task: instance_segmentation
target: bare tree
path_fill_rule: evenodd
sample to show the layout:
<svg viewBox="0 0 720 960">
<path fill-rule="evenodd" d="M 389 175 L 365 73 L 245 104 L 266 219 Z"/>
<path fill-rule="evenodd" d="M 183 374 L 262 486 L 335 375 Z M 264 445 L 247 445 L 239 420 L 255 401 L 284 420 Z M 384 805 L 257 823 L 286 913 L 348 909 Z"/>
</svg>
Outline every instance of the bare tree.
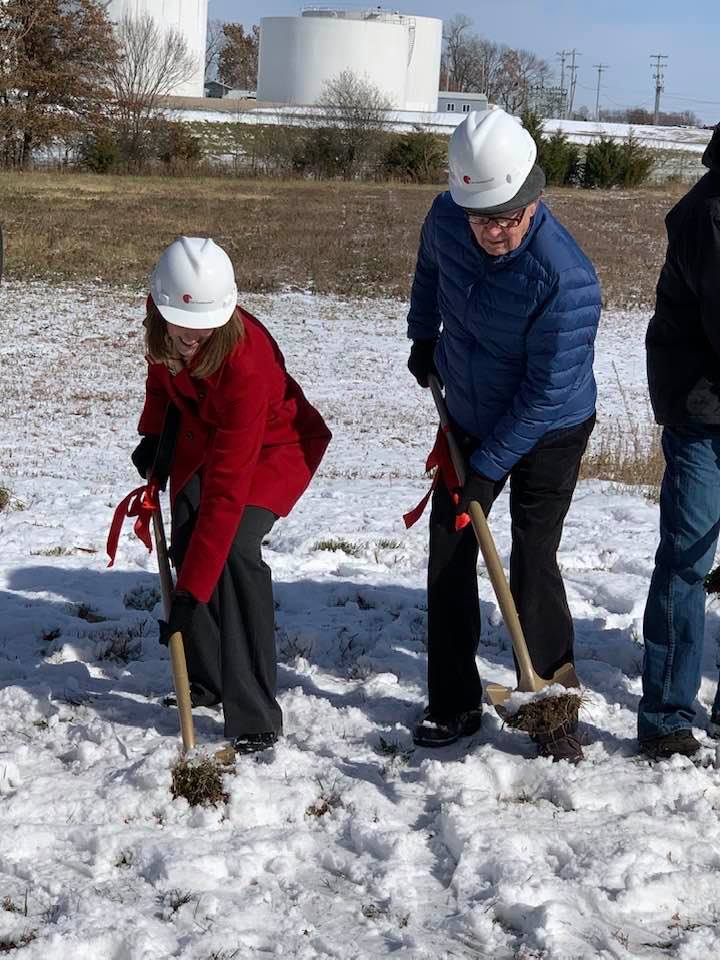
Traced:
<svg viewBox="0 0 720 960">
<path fill-rule="evenodd" d="M 363 172 L 377 156 L 389 123 L 388 111 L 393 107 L 392 101 L 374 84 L 350 71 L 343 71 L 324 84 L 317 106 L 322 107 L 321 116 L 314 121 L 315 128 L 323 132 L 318 138 L 328 159 L 332 157 L 344 179 L 350 179 Z"/>
<path fill-rule="evenodd" d="M 225 24 L 219 20 L 214 19 L 208 21 L 206 40 L 205 65 L 205 75 L 206 79 L 215 79 L 218 75 L 219 61 L 224 44 L 226 40 L 224 32 L 224 28 Z"/>
<path fill-rule="evenodd" d="M 530 51 L 512 48 L 481 37 L 472 31 L 472 19 L 463 15 L 457 15 L 445 23 L 443 35 L 444 44 L 442 64 L 442 74 L 448 89 L 452 91 L 486 93 L 490 101 L 501 105 L 512 113 L 527 109 L 532 91 L 550 83 L 551 71 L 547 62 Z"/>
<path fill-rule="evenodd" d="M 467 92 L 484 92 L 480 87 L 480 73 L 478 67 L 478 37 L 471 31 L 472 21 L 468 16 L 458 14 L 445 23 L 443 34 L 444 47 L 441 70 L 447 90 Z"/>
<path fill-rule="evenodd" d="M 532 90 L 548 83 L 551 76 L 551 68 L 547 62 L 530 51 L 520 49 L 504 48 L 494 79 L 487 89 L 490 99 L 512 113 L 517 113 L 529 108 Z"/>
<path fill-rule="evenodd" d="M 120 54 L 116 62 L 109 64 L 108 76 L 114 96 L 115 127 L 123 157 L 132 168 L 142 167 L 146 153 L 144 145 L 153 123 L 161 114 L 159 101 L 170 94 L 177 86 L 189 80 L 197 68 L 195 58 L 189 51 L 183 35 L 175 29 L 165 30 L 149 15 L 134 18 L 126 14 L 119 23 L 116 34 Z"/>
</svg>

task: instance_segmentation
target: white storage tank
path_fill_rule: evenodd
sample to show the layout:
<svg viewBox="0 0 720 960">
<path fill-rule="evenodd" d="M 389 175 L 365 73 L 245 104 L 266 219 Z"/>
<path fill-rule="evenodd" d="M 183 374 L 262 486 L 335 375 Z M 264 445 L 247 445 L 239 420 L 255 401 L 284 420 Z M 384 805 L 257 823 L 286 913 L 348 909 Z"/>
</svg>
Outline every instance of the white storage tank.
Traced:
<svg viewBox="0 0 720 960">
<path fill-rule="evenodd" d="M 313 104 L 321 97 L 325 83 L 346 70 L 378 87 L 396 110 L 436 110 L 442 36 L 442 21 L 434 18 L 407 16 L 378 9 L 352 11 L 317 8 L 306 10 L 298 17 L 266 17 L 261 19 L 259 64 L 257 97 L 259 101 L 304 105 Z"/>
<path fill-rule="evenodd" d="M 195 70 L 191 77 L 172 91 L 172 95 L 181 96 L 204 97 L 205 53 L 208 11 L 208 0 L 111 0 L 107 5 L 109 18 L 117 23 L 127 14 L 132 17 L 152 16 L 161 27 L 178 30 L 184 37 L 190 54 L 195 62 Z"/>
</svg>

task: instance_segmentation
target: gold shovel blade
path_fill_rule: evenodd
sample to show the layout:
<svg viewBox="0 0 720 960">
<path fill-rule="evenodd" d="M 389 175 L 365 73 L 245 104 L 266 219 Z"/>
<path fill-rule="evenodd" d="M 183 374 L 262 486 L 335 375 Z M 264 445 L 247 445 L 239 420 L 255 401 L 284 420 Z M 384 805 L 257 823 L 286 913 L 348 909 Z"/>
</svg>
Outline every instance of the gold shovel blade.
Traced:
<svg viewBox="0 0 720 960">
<path fill-rule="evenodd" d="M 568 663 L 560 667 L 551 678 L 546 680 L 535 674 L 529 678 L 523 678 L 516 689 L 520 692 L 537 692 L 549 686 L 557 684 L 569 689 L 575 689 L 580 687 L 580 682 L 575 670 L 574 664 Z M 506 716 L 506 711 L 504 706 L 514 691 L 512 689 L 496 683 L 487 683 L 485 689 L 488 699 L 500 716 Z"/>
</svg>

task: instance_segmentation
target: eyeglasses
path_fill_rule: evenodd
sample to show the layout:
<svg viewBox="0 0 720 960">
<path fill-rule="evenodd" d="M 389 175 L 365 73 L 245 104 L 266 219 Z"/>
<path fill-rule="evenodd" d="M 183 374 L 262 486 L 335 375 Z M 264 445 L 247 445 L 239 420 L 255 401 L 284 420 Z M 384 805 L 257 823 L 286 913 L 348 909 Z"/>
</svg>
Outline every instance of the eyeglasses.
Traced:
<svg viewBox="0 0 720 960">
<path fill-rule="evenodd" d="M 507 215 L 491 216 L 481 215 L 465 210 L 469 224 L 476 226 L 487 226 L 491 224 L 504 229 L 517 226 L 521 223 L 527 208 L 524 208 L 518 211 L 511 212 Z"/>
</svg>

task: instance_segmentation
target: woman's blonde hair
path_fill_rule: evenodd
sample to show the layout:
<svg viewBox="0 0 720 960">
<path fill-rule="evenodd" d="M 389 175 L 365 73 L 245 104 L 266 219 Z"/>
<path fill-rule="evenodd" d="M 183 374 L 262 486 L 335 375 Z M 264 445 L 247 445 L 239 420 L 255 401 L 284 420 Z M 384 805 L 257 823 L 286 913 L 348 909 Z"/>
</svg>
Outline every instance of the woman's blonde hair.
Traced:
<svg viewBox="0 0 720 960">
<path fill-rule="evenodd" d="M 204 343 L 188 365 L 189 374 L 198 379 L 206 378 L 216 372 L 237 344 L 244 338 L 245 330 L 240 308 L 236 307 L 229 320 L 222 326 L 215 329 L 211 335 Z M 183 367 L 181 357 L 174 351 L 172 342 L 167 331 L 167 324 L 152 299 L 148 298 L 145 321 L 145 348 L 148 359 L 154 363 L 162 363 L 175 372 Z"/>
</svg>

